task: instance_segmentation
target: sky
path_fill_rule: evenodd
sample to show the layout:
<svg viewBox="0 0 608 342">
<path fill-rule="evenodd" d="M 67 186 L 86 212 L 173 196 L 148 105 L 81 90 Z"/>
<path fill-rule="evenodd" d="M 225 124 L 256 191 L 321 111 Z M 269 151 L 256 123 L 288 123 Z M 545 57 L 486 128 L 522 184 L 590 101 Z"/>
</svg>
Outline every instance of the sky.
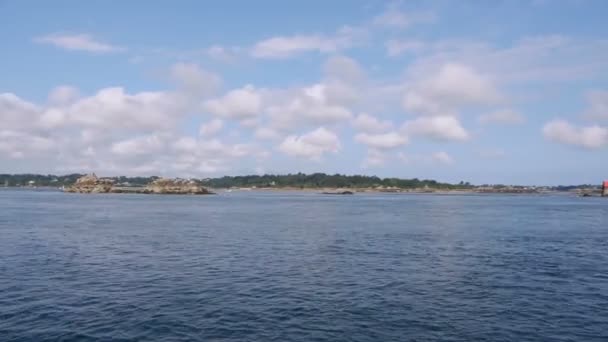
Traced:
<svg viewBox="0 0 608 342">
<path fill-rule="evenodd" d="M 268 1 L 66 1 L 0 0 L 0 173 L 51 173 L 55 174 L 95 172 L 99 175 L 156 175 L 204 178 L 224 175 L 311 172 L 359 174 L 483 184 L 594 184 L 608 178 L 608 6 L 607 0 L 380 1 L 360 0 Z"/>
</svg>

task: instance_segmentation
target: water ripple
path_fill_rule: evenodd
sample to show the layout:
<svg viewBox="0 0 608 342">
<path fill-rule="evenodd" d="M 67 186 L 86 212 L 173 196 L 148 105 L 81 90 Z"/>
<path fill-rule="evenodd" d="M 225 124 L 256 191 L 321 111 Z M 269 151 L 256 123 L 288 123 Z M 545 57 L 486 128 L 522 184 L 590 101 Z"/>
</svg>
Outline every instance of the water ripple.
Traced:
<svg viewBox="0 0 608 342">
<path fill-rule="evenodd" d="M 206 197 L 159 197 L 110 195 L 88 196 L 50 192 L 2 191 L 0 198 L 0 264 L 0 336 L 2 341 L 491 341 L 608 341 L 608 202 L 594 199 L 542 196 L 491 196 L 359 195 L 346 198 L 297 194 L 248 193 Z"/>
</svg>

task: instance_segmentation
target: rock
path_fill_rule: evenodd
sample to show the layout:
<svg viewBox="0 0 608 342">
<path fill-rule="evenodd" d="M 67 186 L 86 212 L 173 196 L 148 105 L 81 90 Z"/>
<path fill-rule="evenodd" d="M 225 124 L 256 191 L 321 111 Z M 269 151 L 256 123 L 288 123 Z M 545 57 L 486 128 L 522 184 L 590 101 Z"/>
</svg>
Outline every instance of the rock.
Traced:
<svg viewBox="0 0 608 342">
<path fill-rule="evenodd" d="M 331 195 L 351 195 L 355 194 L 351 191 L 338 191 L 336 192 L 322 192 L 322 194 Z"/>
<path fill-rule="evenodd" d="M 106 178 L 99 178 L 93 173 L 88 175 L 81 177 L 77 180 L 75 184 L 63 190 L 67 192 L 82 193 L 107 193 L 111 192 L 114 182 L 114 180 Z"/>
<path fill-rule="evenodd" d="M 148 184 L 144 190 L 145 193 L 160 194 L 211 194 L 213 193 L 203 187 L 193 180 L 189 180 L 177 178 L 175 179 L 159 178 Z"/>
<path fill-rule="evenodd" d="M 64 192 L 83 193 L 119 193 L 152 194 L 195 194 L 199 195 L 206 194 L 214 194 L 197 183 L 196 181 L 176 178 L 172 179 L 160 178 L 153 181 L 144 187 L 123 187 L 115 186 L 114 179 L 104 178 L 99 178 L 94 173 L 82 177 L 77 180 L 75 184 L 65 189 Z"/>
</svg>

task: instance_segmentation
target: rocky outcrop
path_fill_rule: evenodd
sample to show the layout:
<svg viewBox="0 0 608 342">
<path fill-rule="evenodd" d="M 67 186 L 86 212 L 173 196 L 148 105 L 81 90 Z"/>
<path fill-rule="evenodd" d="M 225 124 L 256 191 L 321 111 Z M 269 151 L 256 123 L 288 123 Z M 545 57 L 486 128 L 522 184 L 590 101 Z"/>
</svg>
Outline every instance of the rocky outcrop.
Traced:
<svg viewBox="0 0 608 342">
<path fill-rule="evenodd" d="M 148 184 L 144 190 L 146 193 L 159 194 L 211 194 L 213 193 L 203 187 L 196 182 L 192 180 L 181 179 L 177 178 L 175 179 L 159 178 Z"/>
<path fill-rule="evenodd" d="M 75 184 L 63 190 L 67 192 L 82 193 L 107 193 L 111 192 L 114 184 L 114 180 L 106 178 L 100 178 L 98 177 L 94 173 L 78 178 Z"/>
<path fill-rule="evenodd" d="M 351 195 L 355 194 L 351 191 L 346 190 L 342 191 L 330 191 L 322 192 L 322 194 L 327 195 Z"/>
<path fill-rule="evenodd" d="M 65 192 L 80 193 L 123 193 L 156 194 L 193 194 L 197 195 L 212 194 L 211 192 L 197 183 L 196 181 L 176 178 L 172 179 L 160 178 L 153 181 L 144 187 L 124 187 L 116 186 L 113 179 L 105 178 L 99 178 L 93 173 L 80 178 L 71 186 L 64 189 Z"/>
</svg>

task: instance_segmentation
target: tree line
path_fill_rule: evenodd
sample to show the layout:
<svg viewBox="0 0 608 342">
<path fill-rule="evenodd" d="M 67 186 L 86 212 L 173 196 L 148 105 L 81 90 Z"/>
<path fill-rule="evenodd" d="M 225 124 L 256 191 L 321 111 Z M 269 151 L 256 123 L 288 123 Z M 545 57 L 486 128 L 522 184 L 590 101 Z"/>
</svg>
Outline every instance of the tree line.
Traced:
<svg viewBox="0 0 608 342">
<path fill-rule="evenodd" d="M 374 187 L 415 188 L 451 189 L 472 187 L 469 183 L 461 182 L 457 184 L 443 183 L 432 180 L 389 178 L 381 178 L 376 176 L 315 173 L 311 174 L 297 173 L 296 174 L 276 175 L 271 174 L 261 175 L 225 176 L 217 178 L 194 179 L 204 185 L 213 188 L 249 187 L 277 187 L 312 188 L 370 188 Z M 53 186 L 58 187 L 71 185 L 84 174 L 72 174 L 59 176 L 55 175 L 23 174 L 0 174 L 0 186 Z M 119 185 L 143 186 L 158 178 L 157 176 L 149 177 L 132 177 L 120 176 L 111 178 Z"/>
</svg>

